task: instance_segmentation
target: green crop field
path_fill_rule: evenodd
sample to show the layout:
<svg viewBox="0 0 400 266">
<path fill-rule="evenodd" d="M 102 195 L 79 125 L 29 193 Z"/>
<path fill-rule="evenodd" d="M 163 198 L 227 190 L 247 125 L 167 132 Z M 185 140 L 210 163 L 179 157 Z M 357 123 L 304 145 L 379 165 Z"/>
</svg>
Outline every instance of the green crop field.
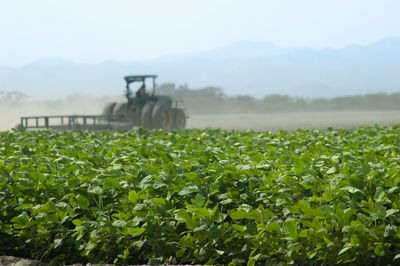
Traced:
<svg viewBox="0 0 400 266">
<path fill-rule="evenodd" d="M 20 132 L 0 132 L 0 254 L 39 259 L 56 264 L 78 262 L 136 264 L 152 262 L 164 263 L 239 264 L 258 265 L 283 263 L 306 264 L 327 264 L 346 263 L 363 265 L 400 263 L 400 126 L 379 127 L 375 126 L 349 130 L 298 130 L 291 133 L 283 131 L 273 134 L 268 132 L 207 130 L 159 131 L 75 132 L 52 132 L 48 131 Z"/>
</svg>

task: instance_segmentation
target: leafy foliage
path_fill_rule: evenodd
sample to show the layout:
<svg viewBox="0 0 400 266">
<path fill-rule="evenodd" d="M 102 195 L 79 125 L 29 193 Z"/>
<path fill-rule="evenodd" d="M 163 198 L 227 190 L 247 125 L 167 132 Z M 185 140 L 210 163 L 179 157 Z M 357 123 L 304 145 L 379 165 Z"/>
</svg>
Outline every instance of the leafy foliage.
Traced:
<svg viewBox="0 0 400 266">
<path fill-rule="evenodd" d="M 384 127 L 377 126 L 352 130 L 299 130 L 291 133 L 230 132 L 218 130 L 151 131 L 144 130 L 109 132 L 48 132 L 0 132 L 0 254 L 18 255 L 48 261 L 55 264 L 81 262 L 99 263 L 103 262 L 139 264 L 151 261 L 176 263 L 241 264 L 291 263 L 300 264 L 328 264 L 345 263 L 369 265 L 398 263 L 400 246 L 399 220 L 400 216 L 400 126 Z"/>
</svg>

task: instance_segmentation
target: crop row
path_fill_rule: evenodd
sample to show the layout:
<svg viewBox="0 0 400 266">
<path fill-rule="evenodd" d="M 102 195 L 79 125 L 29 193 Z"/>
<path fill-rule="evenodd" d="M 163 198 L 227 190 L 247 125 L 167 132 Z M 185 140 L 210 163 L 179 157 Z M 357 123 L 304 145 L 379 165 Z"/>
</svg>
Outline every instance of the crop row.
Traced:
<svg viewBox="0 0 400 266">
<path fill-rule="evenodd" d="M 108 132 L 57 132 L 45 131 L 0 133 L 0 253 L 38 259 L 56 264 L 77 262 L 138 264 L 153 261 L 162 263 L 255 264 L 279 263 L 314 264 L 350 263 L 355 264 L 396 264 L 400 255 L 399 211 L 400 207 L 400 126 L 384 127 L 377 126 L 350 130 L 300 130 L 290 133 L 283 131 L 274 134 L 266 132 L 230 132 L 218 130 L 152 131 L 143 130 Z"/>
</svg>

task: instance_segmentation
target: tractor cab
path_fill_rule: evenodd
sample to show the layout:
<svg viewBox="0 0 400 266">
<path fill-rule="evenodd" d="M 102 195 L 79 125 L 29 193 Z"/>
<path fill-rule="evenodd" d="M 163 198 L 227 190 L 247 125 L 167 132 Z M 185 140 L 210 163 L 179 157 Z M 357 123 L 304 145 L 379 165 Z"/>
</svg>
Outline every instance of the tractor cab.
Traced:
<svg viewBox="0 0 400 266">
<path fill-rule="evenodd" d="M 132 76 L 125 76 L 124 79 L 126 82 L 126 92 L 125 94 L 129 101 L 129 98 L 137 97 L 154 96 L 155 94 L 155 89 L 156 85 L 155 80 L 157 77 L 157 75 L 136 75 Z M 139 85 L 140 87 L 136 88 L 135 89 L 134 83 Z M 151 80 L 151 81 L 146 84 L 146 80 Z M 149 84 L 152 87 L 148 88 Z"/>
<path fill-rule="evenodd" d="M 166 101 L 172 104 L 172 97 L 165 95 L 156 95 L 156 83 L 155 81 L 158 76 L 156 75 L 131 75 L 129 76 L 125 76 L 124 79 L 126 82 L 126 90 L 125 95 L 128 101 L 128 104 L 132 104 L 133 102 L 144 103 L 148 101 L 161 101 L 159 100 Z"/>
</svg>

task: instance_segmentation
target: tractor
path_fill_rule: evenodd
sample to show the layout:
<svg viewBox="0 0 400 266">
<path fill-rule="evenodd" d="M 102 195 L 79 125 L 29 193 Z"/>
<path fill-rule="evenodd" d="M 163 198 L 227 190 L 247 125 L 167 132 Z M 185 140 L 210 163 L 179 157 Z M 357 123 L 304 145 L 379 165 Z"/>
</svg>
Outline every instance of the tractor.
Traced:
<svg viewBox="0 0 400 266">
<path fill-rule="evenodd" d="M 140 126 L 149 129 L 184 129 L 186 125 L 186 115 L 181 102 L 175 101 L 169 95 L 156 95 L 156 81 L 157 75 L 133 75 L 129 76 L 125 76 L 126 86 L 125 97 L 126 95 L 126 102 L 118 103 L 114 102 L 110 103 L 105 106 L 101 115 L 66 115 L 21 117 L 21 121 L 17 128 L 22 129 L 78 130 L 83 129 L 97 130 L 114 129 L 129 129 Z M 141 85 L 139 89 L 133 94 L 132 84 Z M 146 81 L 151 80 L 152 89 L 146 89 Z"/>
<path fill-rule="evenodd" d="M 172 101 L 172 97 L 165 95 L 157 95 L 155 90 L 156 86 L 155 80 L 158 75 L 135 75 L 133 76 L 125 76 L 126 88 L 125 94 L 127 101 L 120 103 L 113 102 L 105 106 L 102 114 L 106 116 L 112 115 L 116 120 L 127 120 L 133 123 L 133 124 L 142 126 L 148 129 L 184 129 L 186 125 L 186 116 L 183 108 L 179 108 L 179 102 Z M 134 83 L 138 83 L 142 86 L 134 93 L 132 88 L 131 88 Z M 152 89 L 146 89 L 146 80 L 151 79 Z"/>
</svg>

